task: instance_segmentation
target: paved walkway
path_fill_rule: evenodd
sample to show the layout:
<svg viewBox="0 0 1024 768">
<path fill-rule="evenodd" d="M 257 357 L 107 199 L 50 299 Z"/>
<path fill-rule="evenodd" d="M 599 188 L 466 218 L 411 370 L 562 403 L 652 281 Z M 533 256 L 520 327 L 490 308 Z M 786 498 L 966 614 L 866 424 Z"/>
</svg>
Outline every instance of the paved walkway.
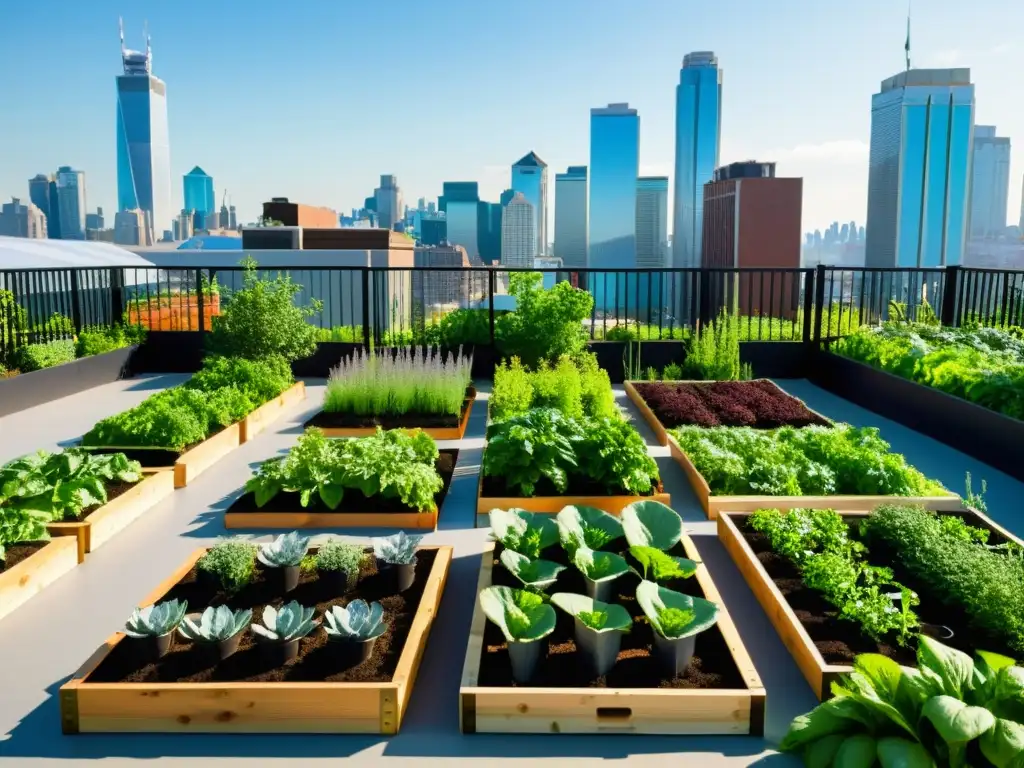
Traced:
<svg viewBox="0 0 1024 768">
<path fill-rule="evenodd" d="M 351 758 L 354 765 L 459 763 L 520 764 L 525 760 L 587 766 L 605 760 L 626 760 L 630 766 L 663 766 L 667 757 L 692 766 L 799 765 L 797 760 L 771 752 L 794 716 L 814 707 L 815 698 L 715 535 L 714 524 L 705 519 L 681 470 L 668 457 L 619 389 L 620 402 L 631 411 L 659 464 L 666 485 L 722 595 L 768 690 L 766 737 L 688 737 L 462 736 L 458 730 L 458 688 L 475 593 L 477 570 L 488 531 L 473 528 L 476 487 L 486 419 L 485 403 L 476 403 L 465 440 L 441 444 L 461 449 L 455 478 L 441 512 L 439 530 L 426 538 L 428 542 L 451 544 L 457 549 L 439 615 L 433 628 L 402 732 L 391 739 L 375 736 L 219 736 L 105 735 L 61 736 L 56 695 L 59 687 L 124 620 L 134 606 L 192 551 L 225 535 L 221 513 L 235 499 L 256 463 L 287 450 L 322 400 L 324 380 L 313 380 L 304 403 L 122 533 L 75 570 L 8 617 L 0 626 L 0 766 L 67 765 L 102 759 L 104 767 L 163 757 L 166 764 L 197 766 L 270 766 Z M 801 380 L 779 383 L 825 415 L 856 424 L 880 426 L 883 436 L 920 468 L 960 492 L 965 469 L 989 482 L 989 513 L 1019 533 L 1018 500 L 1024 497 L 1024 486 L 937 443 L 854 406 Z M 112 384 L 0 420 L 0 461 L 40 447 L 53 447 L 75 439 L 97 419 L 133 405 L 155 389 L 180 382 L 181 376 L 158 376 Z"/>
</svg>

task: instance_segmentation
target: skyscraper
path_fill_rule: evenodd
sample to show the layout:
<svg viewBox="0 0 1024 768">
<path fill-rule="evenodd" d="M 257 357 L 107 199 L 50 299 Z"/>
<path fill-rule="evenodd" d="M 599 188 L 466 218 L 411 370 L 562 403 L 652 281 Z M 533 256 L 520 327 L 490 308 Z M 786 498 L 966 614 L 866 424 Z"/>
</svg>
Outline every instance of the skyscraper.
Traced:
<svg viewBox="0 0 1024 768">
<path fill-rule="evenodd" d="M 114 227 L 114 243 L 125 245 L 139 245 L 143 246 L 152 245 L 155 241 L 149 238 L 150 234 L 147 221 L 147 214 L 140 209 L 120 211 L 115 214 Z"/>
<path fill-rule="evenodd" d="M 478 227 L 479 211 L 478 182 L 443 182 L 443 195 L 445 202 L 447 240 L 451 245 L 462 245 L 472 263 L 479 258 Z"/>
<path fill-rule="evenodd" d="M 873 95 L 865 260 L 867 267 L 930 267 L 962 264 L 967 234 L 975 103 L 969 68 L 953 69 L 911 69 L 882 81 L 879 93 Z"/>
<path fill-rule="evenodd" d="M 38 174 L 29 181 L 29 197 L 31 202 L 49 219 L 50 215 L 49 189 L 49 183 L 51 179 L 48 175 Z"/>
<path fill-rule="evenodd" d="M 403 216 L 403 204 L 401 192 L 397 183 L 397 177 L 393 175 L 380 175 L 380 187 L 375 189 L 374 193 L 380 228 L 392 230 L 395 224 L 401 221 Z"/>
<path fill-rule="evenodd" d="M 122 27 L 121 44 L 123 75 L 117 77 L 117 109 L 116 120 L 118 209 L 122 211 L 141 209 L 147 216 L 148 239 L 151 243 L 171 224 L 175 210 L 171 202 L 171 183 L 166 93 L 166 84 L 151 73 L 152 61 L 150 42 L 147 34 L 145 54 L 125 48 Z"/>
<path fill-rule="evenodd" d="M 513 198 L 502 210 L 501 264 L 506 267 L 532 267 L 536 253 L 536 216 L 534 207 L 522 192 L 516 192 Z"/>
<path fill-rule="evenodd" d="M 45 239 L 47 235 L 46 218 L 40 209 L 32 203 L 24 204 L 17 198 L 12 198 L 11 203 L 5 203 L 0 206 L 0 235 L 36 239 Z"/>
<path fill-rule="evenodd" d="M 587 264 L 588 218 L 588 203 L 587 166 L 570 166 L 564 174 L 556 174 L 555 182 L 554 256 L 561 259 L 565 268 L 585 268 Z"/>
<path fill-rule="evenodd" d="M 86 213 L 86 231 L 93 230 L 101 230 L 105 228 L 105 221 L 102 207 L 97 209 L 95 213 Z"/>
<path fill-rule="evenodd" d="M 183 176 L 184 210 L 192 211 L 202 217 L 200 221 L 205 221 L 205 217 L 216 210 L 216 203 L 213 180 L 201 167 L 195 166 L 192 170 Z"/>
<path fill-rule="evenodd" d="M 703 51 L 686 54 L 684 58 L 676 93 L 675 171 L 675 190 L 673 220 L 673 266 L 677 268 L 700 267 L 703 217 L 703 186 L 711 180 L 719 163 L 723 73 L 713 52 Z"/>
<path fill-rule="evenodd" d="M 478 205 L 478 233 L 477 238 L 480 261 L 486 264 L 501 262 L 503 206 L 499 203 L 480 201 Z"/>
<path fill-rule="evenodd" d="M 996 126 L 979 126 L 975 127 L 973 147 L 973 168 L 971 194 L 970 236 L 979 238 L 1002 236 L 1007 228 L 1010 172 L 1010 138 L 996 136 Z"/>
<path fill-rule="evenodd" d="M 591 109 L 590 134 L 588 252 L 587 267 L 599 269 L 636 267 L 636 202 L 639 161 L 639 115 L 624 102 Z M 597 311 L 613 311 L 624 307 L 630 276 L 623 273 L 620 277 L 594 275 L 593 292 Z"/>
<path fill-rule="evenodd" d="M 638 268 L 664 268 L 668 266 L 665 262 L 668 240 L 667 222 L 668 218 L 668 177 L 639 177 L 637 183 L 636 226 L 636 263 Z"/>
<path fill-rule="evenodd" d="M 84 240 L 86 227 L 86 200 L 85 177 L 84 172 L 75 170 L 68 166 L 60 166 L 56 174 L 56 186 L 58 206 L 57 210 L 60 223 L 60 238 L 67 240 Z"/>
<path fill-rule="evenodd" d="M 547 165 L 532 151 L 511 166 L 511 190 L 515 193 L 521 193 L 533 207 L 535 220 L 535 228 L 537 243 L 536 255 L 545 255 L 548 246 L 547 227 L 548 203 L 548 174 Z"/>
</svg>

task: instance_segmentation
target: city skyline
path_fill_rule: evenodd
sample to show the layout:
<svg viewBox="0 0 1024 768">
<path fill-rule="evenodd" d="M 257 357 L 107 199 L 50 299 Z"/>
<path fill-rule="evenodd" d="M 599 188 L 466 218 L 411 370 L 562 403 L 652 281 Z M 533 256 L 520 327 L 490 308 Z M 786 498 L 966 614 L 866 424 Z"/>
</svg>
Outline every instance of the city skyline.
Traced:
<svg viewBox="0 0 1024 768">
<path fill-rule="evenodd" d="M 498 27 L 513 12 L 458 2 L 413 31 L 370 21 L 351 34 L 342 11 L 323 5 L 323 22 L 307 41 L 297 25 L 246 19 L 217 46 L 225 61 L 217 76 L 228 88 L 195 87 L 203 78 L 194 40 L 183 23 L 189 14 L 153 9 L 146 12 L 159 56 L 154 70 L 168 86 L 172 177 L 179 178 L 198 163 L 228 188 L 243 220 L 255 220 L 261 200 L 280 195 L 346 211 L 360 202 L 384 172 L 399 175 L 408 199 L 437 197 L 446 178 L 476 179 L 481 199 L 494 201 L 508 184 L 508 166 L 532 148 L 554 169 L 585 163 L 589 108 L 627 99 L 644 116 L 639 174 L 674 176 L 675 87 L 683 57 L 694 50 L 714 50 L 727 76 L 723 101 L 721 163 L 756 157 L 778 163 L 781 174 L 806 177 L 804 221 L 865 220 L 870 98 L 880 80 L 901 68 L 906 10 L 878 0 L 868 0 L 844 24 L 836 40 L 833 15 L 807 1 L 769 12 L 752 2 L 724 2 L 713 8 L 681 9 L 668 2 L 642 2 L 624 19 L 572 0 L 555 7 L 527 0 L 514 13 L 535 15 L 540 25 L 530 38 L 539 55 L 515 74 L 535 87 L 539 68 L 559 75 L 542 79 L 528 112 L 497 101 L 478 87 L 489 76 L 506 77 L 501 46 L 474 42 L 455 53 L 455 62 L 476 61 L 472 71 L 448 66 L 442 78 L 450 92 L 474 94 L 449 101 L 450 109 L 408 133 L 399 100 L 378 98 L 357 78 L 360 60 L 385 35 L 405 45 L 434 28 L 454 25 L 464 33 Z M 108 0 L 99 0 L 87 10 L 60 7 L 52 0 L 11 8 L 7 30 L 43 24 L 59 49 L 77 58 L 75 68 L 60 68 L 60 114 L 75 113 L 75 131 L 63 130 L 52 92 L 30 92 L 18 83 L 9 84 L 15 116 L 1 128 L 6 146 L 19 146 L 11 161 L 0 164 L 0 196 L 27 198 L 27 180 L 38 173 L 65 164 L 87 172 L 91 205 L 116 210 L 111 81 L 118 72 L 113 24 L 124 8 Z M 1024 109 L 1010 98 L 1021 47 L 991 31 L 994 16 L 1008 29 L 1024 19 L 1024 11 L 983 0 L 966 9 L 948 0 L 934 0 L 914 11 L 914 66 L 970 66 L 978 89 L 976 122 L 995 125 L 1009 138 L 1024 136 Z M 257 68 L 258 54 L 272 30 L 284 36 L 278 44 L 314 48 L 318 65 L 341 72 L 346 105 L 344 126 L 330 120 L 306 120 L 300 105 L 313 97 L 312 88 L 297 78 L 309 59 L 280 60 L 280 74 Z M 295 109 L 257 110 L 272 82 L 293 81 L 279 96 Z M 1020 207 L 1021 157 L 1012 158 L 1008 224 Z M 629 43 L 595 57 L 593 45 L 618 40 L 639 27 L 646 31 L 642 47 Z M 585 8 L 588 36 L 567 42 L 563 26 Z M 239 21 L 227 5 L 202 6 L 207 23 Z M 0 60 L 13 65 L 26 42 L 14 37 L 0 46 Z M 417 54 L 399 47 L 387 71 L 409 71 Z M 144 19 L 139 14 L 125 20 L 129 39 L 137 39 Z M 329 34 L 345 36 L 346 44 L 317 49 L 316 41 Z M 777 35 L 788 29 L 800 44 L 780 47 Z M 725 33 L 724 19 L 743 18 L 742 28 Z M 569 71 L 560 63 L 575 58 L 587 65 Z M 687 35 L 670 33 L 685 16 Z M 792 65 L 809 57 L 821 59 L 812 67 Z M 175 187 L 170 213 L 182 207 Z M 57 64 L 42 59 L 40 77 Z M 771 76 L 773 67 L 786 70 L 786 79 Z M 549 210 L 547 230 L 553 232 L 553 211 Z M 206 109 L 216 96 L 217 110 Z"/>
</svg>

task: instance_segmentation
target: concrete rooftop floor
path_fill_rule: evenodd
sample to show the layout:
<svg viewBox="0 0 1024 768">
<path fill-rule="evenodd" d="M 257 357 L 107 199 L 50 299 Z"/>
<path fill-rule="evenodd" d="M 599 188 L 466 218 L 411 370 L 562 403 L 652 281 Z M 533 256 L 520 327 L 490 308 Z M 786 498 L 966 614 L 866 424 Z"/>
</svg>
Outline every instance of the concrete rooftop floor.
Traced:
<svg viewBox="0 0 1024 768">
<path fill-rule="evenodd" d="M 763 612 L 715 536 L 715 524 L 706 520 L 682 473 L 617 386 L 617 397 L 633 418 L 659 464 L 665 484 L 717 586 L 767 689 L 766 738 L 739 737 L 535 736 L 460 735 L 458 728 L 458 691 L 474 598 L 480 553 L 488 537 L 487 530 L 474 528 L 475 495 L 486 420 L 485 402 L 475 404 L 465 440 L 440 443 L 461 450 L 455 478 L 441 512 L 439 529 L 424 541 L 454 545 L 456 551 L 439 614 L 435 621 L 401 733 L 396 736 L 222 735 L 61 735 L 56 694 L 59 687 L 124 620 L 134 606 L 194 550 L 227 535 L 220 518 L 258 462 L 288 449 L 322 401 L 324 380 L 309 380 L 306 401 L 146 515 L 70 573 L 2 621 L 0 633 L 0 766 L 85 765 L 101 759 L 103 766 L 128 765 L 143 760 L 190 766 L 270 766 L 345 760 L 355 765 L 522 764 L 525 760 L 576 766 L 611 760 L 634 766 L 663 765 L 666 758 L 681 759 L 691 766 L 799 765 L 799 760 L 772 752 L 792 718 L 817 704 L 809 688 Z M 812 408 L 835 420 L 881 427 L 883 437 L 916 466 L 954 491 L 963 492 L 965 470 L 972 473 L 976 488 L 987 479 L 989 515 L 1018 534 L 1024 532 L 1018 511 L 1024 485 L 954 450 L 838 398 L 800 379 L 778 383 Z M 77 438 L 97 420 L 130 407 L 158 389 L 179 383 L 186 377 L 161 374 L 117 382 L 0 419 L 0 463 L 38 448 L 55 448 Z"/>
</svg>

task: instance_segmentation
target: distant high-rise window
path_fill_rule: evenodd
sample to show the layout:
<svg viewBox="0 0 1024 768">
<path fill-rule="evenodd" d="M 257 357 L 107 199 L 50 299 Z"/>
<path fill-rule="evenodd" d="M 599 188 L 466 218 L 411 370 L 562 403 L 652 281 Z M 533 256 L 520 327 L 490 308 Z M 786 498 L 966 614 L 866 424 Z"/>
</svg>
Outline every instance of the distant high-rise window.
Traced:
<svg viewBox="0 0 1024 768">
<path fill-rule="evenodd" d="M 58 170 L 55 177 L 56 185 L 58 215 L 61 223 L 60 230 L 60 238 L 68 240 L 84 240 L 86 228 L 86 200 L 85 177 L 84 172 L 75 170 L 67 166 L 61 166 Z"/>
<path fill-rule="evenodd" d="M 973 169 L 971 197 L 970 237 L 989 238 L 1002 236 L 1007 228 L 1011 144 L 1009 138 L 996 136 L 996 128 L 992 126 L 975 126 L 973 147 Z"/>
</svg>

